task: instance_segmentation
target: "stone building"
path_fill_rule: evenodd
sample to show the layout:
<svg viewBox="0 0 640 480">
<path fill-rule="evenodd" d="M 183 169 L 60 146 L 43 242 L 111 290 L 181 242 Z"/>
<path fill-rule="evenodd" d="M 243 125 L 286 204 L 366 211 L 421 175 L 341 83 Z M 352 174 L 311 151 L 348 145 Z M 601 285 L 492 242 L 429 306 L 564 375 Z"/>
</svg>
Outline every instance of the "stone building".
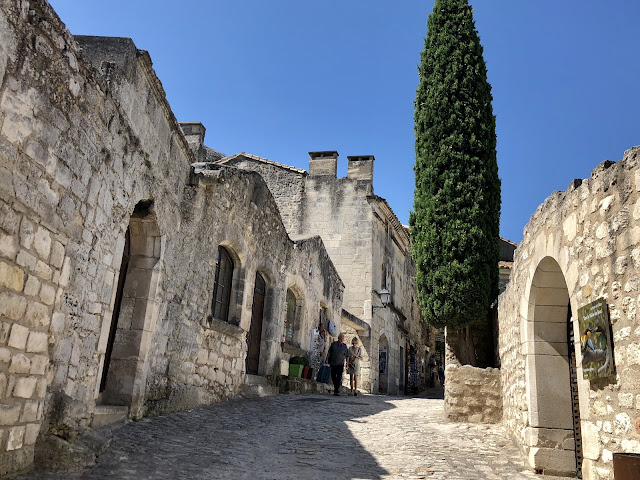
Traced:
<svg viewBox="0 0 640 480">
<path fill-rule="evenodd" d="M 214 165 L 232 166 L 238 169 L 258 172 L 266 181 L 279 207 L 287 230 L 293 239 L 311 235 L 320 235 L 333 262 L 345 285 L 342 316 L 342 329 L 347 335 L 347 343 L 356 335 L 366 352 L 359 386 L 372 393 L 395 393 L 404 392 L 409 380 L 409 369 L 418 374 L 422 386 L 426 385 L 428 374 L 425 364 L 429 353 L 435 350 L 435 336 L 433 331 L 423 320 L 417 302 L 415 282 L 415 266 L 410 254 L 410 240 L 408 228 L 402 225 L 386 201 L 373 192 L 374 156 L 349 156 L 347 178 L 337 178 L 338 152 L 334 151 L 310 152 L 309 172 L 245 153 L 237 154 L 217 160 Z M 381 300 L 381 293 L 390 292 L 390 301 L 385 307 Z"/>
<path fill-rule="evenodd" d="M 499 261 L 499 293 L 504 292 L 509 281 L 515 252 L 517 244 L 500 236 L 499 241 L 500 252 Z"/>
<path fill-rule="evenodd" d="M 259 174 L 219 166 L 201 170 L 194 168 L 205 159 L 216 159 L 216 152 L 200 149 L 205 132 L 201 124 L 177 124 L 147 53 L 123 38 L 72 37 L 46 1 L 0 2 L 0 476 L 28 468 L 36 457 L 51 464 L 80 464 L 91 459 L 91 451 L 79 443 L 87 428 L 124 415 L 134 418 L 224 400 L 238 394 L 248 373 L 278 376 L 289 357 L 282 338 L 289 332 L 301 350 L 309 349 L 309 334 L 320 315 L 341 325 L 343 284 L 319 236 L 289 238 L 276 202 Z M 290 318 L 286 312 L 291 297 L 296 309 Z"/>
<path fill-rule="evenodd" d="M 627 150 L 620 162 L 602 162 L 585 180 L 574 180 L 566 191 L 553 193 L 534 213 L 524 230 L 524 238 L 516 250 L 510 282 L 499 300 L 501 379 L 504 423 L 522 449 L 531 467 L 539 472 L 569 475 L 581 470 L 583 479 L 613 479 L 613 453 L 640 453 L 640 321 L 637 315 L 640 290 L 640 147 Z M 585 358 L 581 355 L 589 333 L 580 330 L 578 309 L 602 298 L 609 315 L 613 355 L 613 373 L 602 378 L 585 379 Z"/>
</svg>

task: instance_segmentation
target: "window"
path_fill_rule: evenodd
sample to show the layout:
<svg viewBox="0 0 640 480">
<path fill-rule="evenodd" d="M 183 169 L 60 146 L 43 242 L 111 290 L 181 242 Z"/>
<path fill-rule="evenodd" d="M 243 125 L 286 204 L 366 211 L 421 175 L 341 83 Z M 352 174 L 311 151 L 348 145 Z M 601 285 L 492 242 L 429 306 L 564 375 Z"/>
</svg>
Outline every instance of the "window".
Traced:
<svg viewBox="0 0 640 480">
<path fill-rule="evenodd" d="M 383 263 L 382 266 L 382 270 L 381 274 L 382 276 L 381 287 L 382 289 L 386 289 L 387 287 L 387 268 L 385 263 Z"/>
<path fill-rule="evenodd" d="M 296 340 L 296 336 L 299 336 L 301 322 L 302 300 L 296 296 L 292 290 L 288 288 L 286 298 L 286 315 L 285 320 L 284 341 L 295 345 L 299 345 L 299 339 Z"/>
<path fill-rule="evenodd" d="M 217 253 L 215 278 L 212 305 L 212 312 L 213 318 L 227 322 L 229 314 L 229 308 L 231 296 L 231 289 L 234 266 L 233 260 L 230 254 L 224 247 L 220 246 Z"/>
</svg>

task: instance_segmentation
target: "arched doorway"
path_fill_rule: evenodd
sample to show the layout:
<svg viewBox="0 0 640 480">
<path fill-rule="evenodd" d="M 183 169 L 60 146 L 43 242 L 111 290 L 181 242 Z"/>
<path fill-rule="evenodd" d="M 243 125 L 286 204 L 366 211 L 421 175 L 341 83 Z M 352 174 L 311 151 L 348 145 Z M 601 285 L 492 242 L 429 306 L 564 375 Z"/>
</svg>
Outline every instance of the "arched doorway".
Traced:
<svg viewBox="0 0 640 480">
<path fill-rule="evenodd" d="M 261 274 L 257 272 L 255 278 L 252 311 L 251 323 L 247 338 L 246 373 L 257 375 L 259 370 L 260 350 L 262 335 L 265 299 L 266 293 L 266 283 Z"/>
<path fill-rule="evenodd" d="M 145 363 L 158 315 L 157 291 L 159 287 L 160 277 L 161 238 L 151 201 L 144 201 L 137 204 L 131 217 L 125 237 L 125 245 L 117 289 L 102 368 L 99 402 L 108 405 L 118 405 L 130 407 L 130 415 L 135 417 L 140 415 L 144 399 L 146 372 Z"/>
<path fill-rule="evenodd" d="M 387 339 L 385 335 L 382 335 L 379 340 L 379 360 L 378 364 L 379 380 L 379 385 L 378 392 L 381 394 L 388 394 L 388 382 L 389 360 L 389 348 Z"/>
<path fill-rule="evenodd" d="M 540 473 L 567 475 L 574 474 L 581 463 L 581 446 L 579 412 L 575 358 L 575 343 L 571 334 L 573 326 L 569 294 L 563 273 L 555 259 L 546 256 L 539 264 L 533 277 L 529 295 L 527 320 L 524 324 L 525 331 L 526 371 L 528 394 L 529 425 L 527 433 L 530 466 Z"/>
</svg>

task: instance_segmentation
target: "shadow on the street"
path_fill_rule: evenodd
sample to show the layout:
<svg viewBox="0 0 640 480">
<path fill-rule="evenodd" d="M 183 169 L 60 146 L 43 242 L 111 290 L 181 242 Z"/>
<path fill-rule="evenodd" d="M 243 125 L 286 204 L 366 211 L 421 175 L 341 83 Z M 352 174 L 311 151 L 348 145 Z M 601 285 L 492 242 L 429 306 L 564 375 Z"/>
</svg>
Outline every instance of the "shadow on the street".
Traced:
<svg viewBox="0 0 640 480">
<path fill-rule="evenodd" d="M 367 423 L 367 417 L 395 408 L 390 401 L 404 398 L 399 396 L 339 396 L 313 394 L 293 396 L 283 395 L 259 399 L 240 399 L 128 423 L 118 428 L 104 431 L 113 435 L 111 446 L 98 460 L 98 464 L 84 471 L 68 472 L 33 472 L 20 478 L 24 480 L 55 480 L 114 479 L 123 480 L 190 479 L 249 479 L 253 480 L 320 479 L 350 480 L 355 479 L 379 479 L 389 474 L 349 431 L 348 422 Z"/>
</svg>

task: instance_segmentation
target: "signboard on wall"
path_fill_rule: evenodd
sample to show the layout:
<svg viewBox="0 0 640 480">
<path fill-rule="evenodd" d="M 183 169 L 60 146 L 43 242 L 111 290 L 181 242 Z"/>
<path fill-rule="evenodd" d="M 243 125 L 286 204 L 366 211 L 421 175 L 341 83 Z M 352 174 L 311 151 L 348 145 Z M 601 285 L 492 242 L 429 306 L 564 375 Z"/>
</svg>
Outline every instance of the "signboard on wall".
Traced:
<svg viewBox="0 0 640 480">
<path fill-rule="evenodd" d="M 578 309 L 579 337 L 581 350 L 583 374 L 584 379 L 590 379 L 607 377 L 614 373 L 613 368 L 612 341 L 611 341 L 608 311 L 608 306 L 605 300 L 601 298 Z"/>
</svg>

